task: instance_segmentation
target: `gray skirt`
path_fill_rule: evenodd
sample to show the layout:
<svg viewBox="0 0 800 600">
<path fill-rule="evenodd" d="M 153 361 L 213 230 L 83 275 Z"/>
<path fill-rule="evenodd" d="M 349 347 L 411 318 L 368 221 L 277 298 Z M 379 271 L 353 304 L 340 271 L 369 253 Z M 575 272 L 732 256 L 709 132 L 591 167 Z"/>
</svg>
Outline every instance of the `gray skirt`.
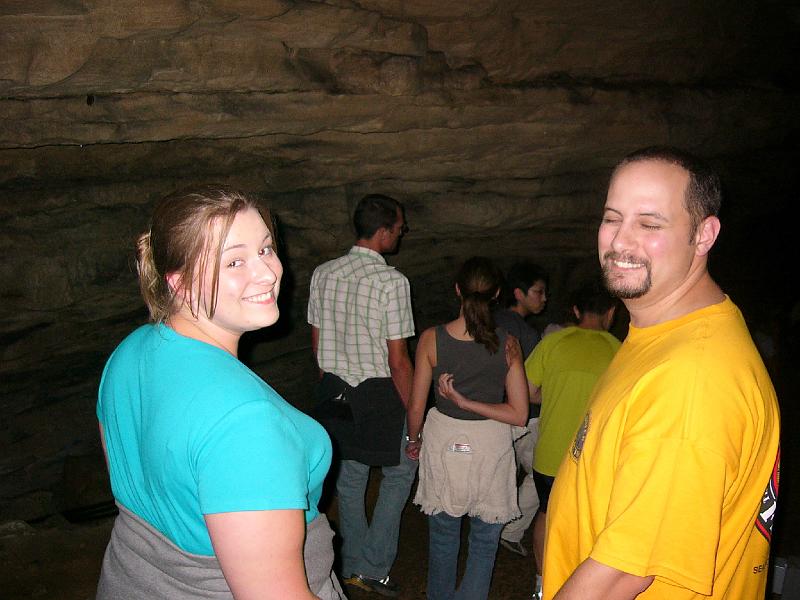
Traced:
<svg viewBox="0 0 800 600">
<path fill-rule="evenodd" d="M 148 599 L 183 600 L 197 599 L 232 600 L 233 596 L 228 586 L 216 557 L 186 553 L 149 524 L 120 505 L 119 511 L 104 558 L 96 596 L 97 600 L 131 600 Z M 332 547 L 333 533 L 323 513 L 308 524 L 304 549 L 304 560 L 310 590 L 322 600 L 347 600 L 332 569 L 334 557 Z"/>
</svg>

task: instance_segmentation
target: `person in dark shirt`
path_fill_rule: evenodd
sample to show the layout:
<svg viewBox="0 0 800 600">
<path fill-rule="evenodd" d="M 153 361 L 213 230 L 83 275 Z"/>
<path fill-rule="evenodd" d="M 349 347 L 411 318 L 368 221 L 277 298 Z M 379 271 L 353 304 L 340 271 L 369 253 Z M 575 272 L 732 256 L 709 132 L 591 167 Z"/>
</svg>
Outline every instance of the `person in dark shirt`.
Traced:
<svg viewBox="0 0 800 600">
<path fill-rule="evenodd" d="M 520 343 L 524 358 L 528 357 L 540 338 L 539 332 L 525 321 L 526 317 L 533 314 L 538 314 L 544 310 L 547 299 L 547 276 L 541 267 L 531 262 L 523 262 L 512 265 L 506 278 L 504 294 L 505 306 L 494 311 L 494 318 L 497 325 L 518 339 Z"/>
<path fill-rule="evenodd" d="M 496 324 L 519 340 L 523 354 L 527 359 L 540 339 L 539 332 L 524 320 L 528 315 L 540 313 L 545 307 L 547 299 L 547 276 L 542 268 L 532 262 L 520 262 L 511 266 L 506 278 L 504 294 L 506 307 L 497 309 L 494 314 Z M 533 454 L 538 437 L 539 405 L 531 404 L 527 427 L 514 427 L 515 440 L 514 445 L 517 467 L 522 467 L 526 474 L 518 490 L 518 502 L 522 516 L 505 527 L 501 535 L 500 544 L 508 550 L 525 557 L 528 552 L 521 542 L 525 532 L 531 524 L 539 506 L 539 499 L 532 475 Z"/>
</svg>

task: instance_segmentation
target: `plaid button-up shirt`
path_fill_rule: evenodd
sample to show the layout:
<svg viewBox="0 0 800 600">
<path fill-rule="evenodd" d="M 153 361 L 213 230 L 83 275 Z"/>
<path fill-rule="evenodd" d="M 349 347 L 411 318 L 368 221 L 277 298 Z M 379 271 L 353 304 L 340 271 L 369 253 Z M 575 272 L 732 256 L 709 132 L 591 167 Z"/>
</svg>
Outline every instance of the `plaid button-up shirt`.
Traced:
<svg viewBox="0 0 800 600">
<path fill-rule="evenodd" d="M 399 271 L 388 265 L 381 255 L 367 248 L 353 246 L 348 254 L 320 265 L 312 275 L 308 308 L 308 322 L 319 329 L 317 359 L 321 370 L 337 375 L 353 387 L 371 377 L 390 377 L 387 341 L 414 336 L 414 325 L 411 307 L 409 282 Z"/>
</svg>

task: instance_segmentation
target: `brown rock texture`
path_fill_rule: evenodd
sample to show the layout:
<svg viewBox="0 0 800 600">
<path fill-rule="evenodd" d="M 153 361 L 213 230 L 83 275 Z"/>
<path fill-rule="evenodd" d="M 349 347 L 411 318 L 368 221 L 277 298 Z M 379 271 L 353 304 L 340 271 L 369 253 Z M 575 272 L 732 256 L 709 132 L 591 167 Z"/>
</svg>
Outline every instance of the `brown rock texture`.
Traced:
<svg viewBox="0 0 800 600">
<path fill-rule="evenodd" d="M 128 331 L 145 319 L 132 268 L 133 238 L 145 227 L 154 200 L 191 183 L 218 181 L 242 187 L 263 197 L 278 219 L 286 272 L 280 324 L 249 336 L 243 357 L 292 403 L 308 409 L 314 374 L 305 315 L 308 280 L 315 265 L 346 251 L 353 239 L 348 218 L 361 195 L 381 191 L 404 201 L 411 230 L 393 263 L 409 276 L 413 287 L 418 331 L 453 314 L 451 279 L 458 264 L 470 254 L 489 254 L 506 267 L 515 258 L 531 257 L 551 269 L 553 302 L 546 318 L 556 319 L 569 283 L 594 268 L 594 231 L 610 166 L 629 150 L 656 143 L 676 144 L 705 155 L 722 170 L 732 194 L 728 237 L 721 240 L 720 277 L 730 287 L 747 290 L 777 267 L 756 266 L 745 245 L 753 221 L 763 228 L 795 200 L 798 120 L 796 74 L 798 10 L 781 2 L 567 2 L 372 0 L 350 1 L 178 0 L 7 0 L 0 5 L 0 335 L 0 520 L 38 518 L 82 503 L 70 463 L 92 461 L 103 470 L 94 411 L 96 388 L 106 356 Z M 87 489 L 87 504 L 103 495 Z"/>
</svg>

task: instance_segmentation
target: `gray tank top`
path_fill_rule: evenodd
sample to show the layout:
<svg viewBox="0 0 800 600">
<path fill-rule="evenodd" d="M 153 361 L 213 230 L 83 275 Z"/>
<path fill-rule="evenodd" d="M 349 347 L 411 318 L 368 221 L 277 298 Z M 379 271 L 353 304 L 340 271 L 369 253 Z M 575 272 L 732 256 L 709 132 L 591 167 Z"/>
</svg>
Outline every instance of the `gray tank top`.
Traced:
<svg viewBox="0 0 800 600">
<path fill-rule="evenodd" d="M 442 324 L 435 329 L 436 339 L 437 365 L 433 370 L 433 385 L 437 409 L 442 413 L 453 418 L 465 420 L 484 420 L 485 417 L 458 408 L 454 403 L 440 395 L 438 391 L 438 378 L 443 373 L 450 373 L 454 375 L 454 386 L 463 396 L 476 401 L 491 404 L 498 404 L 504 402 L 505 382 L 507 367 L 504 348 L 507 333 L 499 328 L 495 329 L 499 340 L 499 350 L 492 355 L 482 344 L 472 341 L 459 340 L 451 336 Z"/>
</svg>

